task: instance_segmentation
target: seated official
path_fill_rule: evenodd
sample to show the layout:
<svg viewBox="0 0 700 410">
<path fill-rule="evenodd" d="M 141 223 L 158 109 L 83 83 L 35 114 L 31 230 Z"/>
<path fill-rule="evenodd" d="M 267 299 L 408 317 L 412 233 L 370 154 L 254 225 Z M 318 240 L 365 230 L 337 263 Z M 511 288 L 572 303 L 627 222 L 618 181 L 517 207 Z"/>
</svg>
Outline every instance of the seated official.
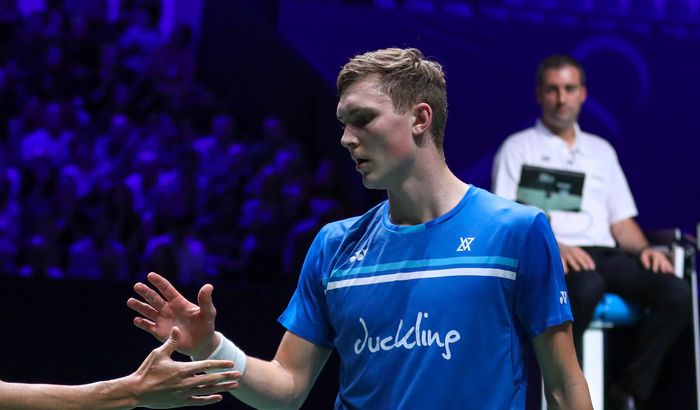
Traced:
<svg viewBox="0 0 700 410">
<path fill-rule="evenodd" d="M 541 115 L 535 126 L 508 137 L 496 155 L 493 172 L 493 192 L 509 199 L 518 200 L 519 184 L 525 181 L 523 171 L 536 167 L 581 176 L 580 192 L 569 192 L 571 198 L 580 195 L 578 209 L 559 210 L 546 209 L 558 244 L 565 271 L 569 297 L 574 318 L 573 335 L 580 362 L 583 331 L 589 326 L 597 304 L 605 292 L 613 292 L 648 309 L 650 313 L 640 326 L 636 344 L 631 347 L 631 357 L 620 377 L 609 389 L 608 403 L 615 408 L 632 408 L 649 399 L 666 354 L 690 319 L 691 293 L 687 283 L 673 275 L 673 267 L 665 254 L 652 248 L 634 219 L 637 214 L 635 203 L 613 147 L 602 138 L 582 131 L 576 121 L 587 94 L 584 69 L 572 57 L 556 55 L 547 58 L 540 65 L 537 72 L 536 99 L 541 108 Z M 560 186 L 576 189 L 575 179 Z M 520 194 L 527 193 L 527 187 L 520 186 Z"/>
</svg>

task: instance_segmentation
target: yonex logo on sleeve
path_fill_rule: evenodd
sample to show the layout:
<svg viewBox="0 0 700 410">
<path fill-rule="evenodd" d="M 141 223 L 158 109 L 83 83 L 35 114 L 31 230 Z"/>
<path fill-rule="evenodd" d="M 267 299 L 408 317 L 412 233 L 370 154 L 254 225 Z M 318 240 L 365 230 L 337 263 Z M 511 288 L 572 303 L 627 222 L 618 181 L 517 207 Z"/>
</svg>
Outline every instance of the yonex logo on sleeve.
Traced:
<svg viewBox="0 0 700 410">
<path fill-rule="evenodd" d="M 473 241 L 474 241 L 475 237 L 460 237 L 460 244 L 458 248 L 455 250 L 458 252 L 471 251 L 470 246 Z"/>
<path fill-rule="evenodd" d="M 561 291 L 560 294 L 560 304 L 567 304 L 568 302 L 568 298 L 567 291 Z"/>
</svg>

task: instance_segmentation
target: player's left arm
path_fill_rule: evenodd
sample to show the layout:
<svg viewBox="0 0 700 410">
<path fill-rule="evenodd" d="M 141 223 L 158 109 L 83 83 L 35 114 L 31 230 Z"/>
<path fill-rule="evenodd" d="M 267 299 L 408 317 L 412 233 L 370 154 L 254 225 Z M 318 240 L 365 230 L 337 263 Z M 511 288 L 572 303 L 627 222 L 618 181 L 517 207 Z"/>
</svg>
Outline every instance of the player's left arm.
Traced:
<svg viewBox="0 0 700 410">
<path fill-rule="evenodd" d="M 592 406 L 588 386 L 577 360 L 571 330 L 571 321 L 559 325 L 550 327 L 540 334 L 531 339 L 542 375 L 548 408 L 552 409 L 591 410 Z"/>
<path fill-rule="evenodd" d="M 641 262 L 645 269 L 652 270 L 655 272 L 668 273 L 674 273 L 674 268 L 669 259 L 665 253 L 656 249 L 649 247 L 649 243 L 641 229 L 637 223 L 633 218 L 627 218 L 611 225 L 611 232 L 617 243 L 623 249 L 631 253 L 638 253 Z"/>
</svg>

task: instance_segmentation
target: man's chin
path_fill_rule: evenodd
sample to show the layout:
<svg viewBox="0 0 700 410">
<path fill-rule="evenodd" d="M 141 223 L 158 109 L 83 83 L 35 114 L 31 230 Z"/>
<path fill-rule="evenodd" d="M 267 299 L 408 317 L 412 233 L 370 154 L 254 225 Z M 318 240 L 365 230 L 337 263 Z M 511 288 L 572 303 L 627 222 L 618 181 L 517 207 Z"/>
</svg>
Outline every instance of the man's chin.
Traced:
<svg viewBox="0 0 700 410">
<path fill-rule="evenodd" d="M 362 182 L 365 188 L 375 190 L 381 190 L 386 189 L 378 180 L 367 175 L 363 175 L 362 178 Z"/>
<path fill-rule="evenodd" d="M 576 123 L 576 119 L 566 118 L 561 118 L 557 117 L 555 118 L 551 118 L 547 119 L 546 125 L 554 131 L 561 131 L 566 130 L 572 127 Z"/>
</svg>

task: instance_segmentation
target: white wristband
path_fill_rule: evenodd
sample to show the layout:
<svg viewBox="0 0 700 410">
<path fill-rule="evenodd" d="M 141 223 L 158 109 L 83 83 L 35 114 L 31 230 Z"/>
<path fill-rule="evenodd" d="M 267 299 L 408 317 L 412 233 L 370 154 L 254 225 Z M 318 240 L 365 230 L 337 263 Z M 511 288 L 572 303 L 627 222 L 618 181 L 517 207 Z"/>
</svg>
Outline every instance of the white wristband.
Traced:
<svg viewBox="0 0 700 410">
<path fill-rule="evenodd" d="M 215 350 L 206 360 L 230 360 L 234 362 L 233 371 L 239 371 L 243 376 L 246 366 L 246 354 L 231 341 L 219 332 L 217 330 L 216 334 L 218 334 L 220 338 L 220 342 L 218 346 Z M 208 373 L 212 373 L 224 371 L 225 370 L 219 371 L 205 371 Z"/>
</svg>

